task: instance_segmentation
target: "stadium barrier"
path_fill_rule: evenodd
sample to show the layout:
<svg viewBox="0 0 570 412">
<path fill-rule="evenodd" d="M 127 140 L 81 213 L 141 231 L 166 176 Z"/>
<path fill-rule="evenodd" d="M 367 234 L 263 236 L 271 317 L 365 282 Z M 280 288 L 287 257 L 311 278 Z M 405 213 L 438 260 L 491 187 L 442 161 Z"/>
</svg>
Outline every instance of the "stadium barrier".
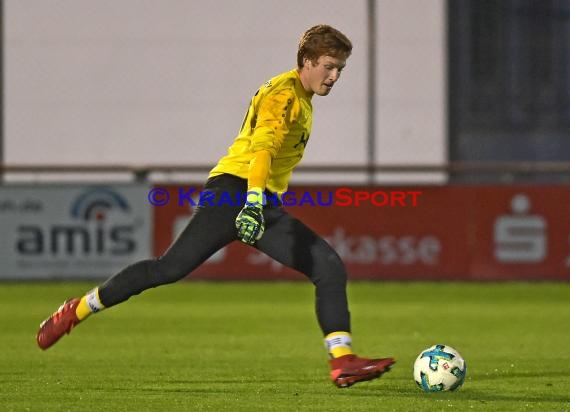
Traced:
<svg viewBox="0 0 570 412">
<path fill-rule="evenodd" d="M 570 280 L 570 223 L 567 207 L 570 201 L 570 186 L 530 186 L 426 186 L 406 187 L 350 186 L 353 196 L 351 205 L 347 205 L 346 191 L 338 204 L 325 205 L 338 189 L 348 188 L 325 186 L 298 186 L 291 189 L 297 202 L 287 209 L 327 239 L 343 259 L 352 279 L 437 280 Z M 235 242 L 214 255 L 191 275 L 196 279 L 302 279 L 301 275 L 281 265 L 254 249 Z M 199 203 L 200 186 L 156 185 L 169 193 L 169 202 L 154 208 L 154 252 L 157 256 L 164 251 L 190 218 L 194 205 Z M 373 201 L 374 193 L 390 194 L 415 193 L 415 203 L 410 195 L 400 201 L 382 203 L 386 196 L 377 194 L 377 201 Z M 361 196 L 356 206 L 356 194 L 367 192 L 369 196 Z M 196 195 L 191 203 L 184 194 Z"/>
<path fill-rule="evenodd" d="M 537 280 L 570 280 L 570 221 L 566 213 L 570 198 L 570 185 L 542 185 L 518 184 L 513 185 L 437 185 L 405 186 L 352 185 L 346 186 L 314 185 L 292 187 L 295 202 L 287 209 L 327 238 L 344 260 L 352 279 L 378 279 Z M 180 190 L 200 190 L 200 186 L 150 183 L 149 177 L 157 174 L 208 171 L 205 166 L 141 166 L 2 166 L 4 174 L 74 174 L 125 173 L 133 178 L 126 184 L 48 183 L 31 179 L 33 183 L 0 185 L 0 225 L 3 235 L 1 279 L 55 279 L 104 278 L 133 261 L 162 253 L 186 223 L 194 207 L 190 201 L 175 202 Z M 214 255 L 191 276 L 202 279 L 302 279 L 301 275 L 285 268 L 255 250 L 236 242 Z M 473 172 L 507 174 L 546 173 L 568 174 L 570 163 L 454 164 L 442 166 L 383 166 L 368 168 L 353 166 L 311 166 L 299 168 L 303 173 L 344 172 L 421 172 L 466 173 Z M 158 187 L 166 189 L 171 196 L 171 202 L 163 206 L 153 206 L 149 201 L 150 190 Z M 332 204 L 327 204 L 329 192 L 339 195 Z M 301 192 L 309 196 L 302 201 Z M 422 192 L 412 196 L 409 192 Z"/>
</svg>

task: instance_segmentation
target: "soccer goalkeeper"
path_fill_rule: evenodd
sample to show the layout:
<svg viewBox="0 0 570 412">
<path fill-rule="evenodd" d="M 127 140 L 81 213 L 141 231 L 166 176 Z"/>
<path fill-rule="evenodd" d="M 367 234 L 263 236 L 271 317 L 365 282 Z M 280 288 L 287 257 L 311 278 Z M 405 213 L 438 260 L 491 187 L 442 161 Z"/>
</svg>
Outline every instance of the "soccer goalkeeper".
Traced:
<svg viewBox="0 0 570 412">
<path fill-rule="evenodd" d="M 316 313 L 328 352 L 332 382 L 339 387 L 347 387 L 358 382 L 377 378 L 390 369 L 394 362 L 392 358 L 369 359 L 355 355 L 352 348 L 351 329 L 346 290 L 347 278 L 345 267 L 338 255 L 327 242 L 300 221 L 288 214 L 279 201 L 279 195 L 286 191 L 293 170 L 302 157 L 310 136 L 312 120 L 312 99 L 314 95 L 327 96 L 338 80 L 352 50 L 352 44 L 344 34 L 327 25 L 318 25 L 307 30 L 300 39 L 297 55 L 297 68 L 283 73 L 266 82 L 253 97 L 239 133 L 227 153 L 211 171 L 204 190 L 214 193 L 214 200 L 198 206 L 184 231 L 161 257 L 137 262 L 125 268 L 98 287 L 91 290 L 81 297 L 68 300 L 39 327 L 37 342 L 40 348 L 47 349 L 91 314 L 116 305 L 147 289 L 175 282 L 185 277 L 218 250 L 233 241 L 239 240 L 258 249 L 281 263 L 306 275 L 316 287 Z M 247 192 L 247 199 L 241 204 L 234 205 L 217 201 L 221 195 Z"/>
</svg>

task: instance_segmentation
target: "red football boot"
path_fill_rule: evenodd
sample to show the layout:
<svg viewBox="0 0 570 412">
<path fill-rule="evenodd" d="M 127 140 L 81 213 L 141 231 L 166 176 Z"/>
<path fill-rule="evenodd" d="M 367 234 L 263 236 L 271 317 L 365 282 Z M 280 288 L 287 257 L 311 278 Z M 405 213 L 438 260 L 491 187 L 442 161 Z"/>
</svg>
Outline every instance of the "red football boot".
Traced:
<svg viewBox="0 0 570 412">
<path fill-rule="evenodd" d="M 76 315 L 76 309 L 80 301 L 79 297 L 73 299 L 67 300 L 47 319 L 41 323 L 37 336 L 37 342 L 39 347 L 44 350 L 47 349 L 57 342 L 64 334 L 69 334 L 74 327 L 80 322 Z"/>
<path fill-rule="evenodd" d="M 352 354 L 329 360 L 331 368 L 331 379 L 336 386 L 340 388 L 348 387 L 358 382 L 370 380 L 378 378 L 383 374 L 389 371 L 395 360 L 391 358 L 372 359 L 362 358 Z"/>
</svg>

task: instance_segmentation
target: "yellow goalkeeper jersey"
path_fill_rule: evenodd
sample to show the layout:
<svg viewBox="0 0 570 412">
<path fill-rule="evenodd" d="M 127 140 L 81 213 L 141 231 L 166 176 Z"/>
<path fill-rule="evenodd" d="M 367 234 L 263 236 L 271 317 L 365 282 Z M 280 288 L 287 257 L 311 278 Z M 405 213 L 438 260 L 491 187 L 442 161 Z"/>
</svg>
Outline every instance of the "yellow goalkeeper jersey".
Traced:
<svg viewBox="0 0 570 412">
<path fill-rule="evenodd" d="M 272 192 L 281 194 L 286 191 L 294 167 L 298 164 L 302 157 L 311 132 L 312 118 L 312 106 L 311 99 L 312 95 L 305 91 L 301 83 L 298 71 L 294 69 L 274 77 L 265 83 L 257 92 L 252 99 L 242 125 L 240 132 L 228 150 L 228 154 L 221 158 L 217 164 L 211 171 L 209 177 L 227 173 L 247 179 L 251 162 L 256 152 L 265 150 L 271 154 L 271 162 L 264 187 Z"/>
</svg>

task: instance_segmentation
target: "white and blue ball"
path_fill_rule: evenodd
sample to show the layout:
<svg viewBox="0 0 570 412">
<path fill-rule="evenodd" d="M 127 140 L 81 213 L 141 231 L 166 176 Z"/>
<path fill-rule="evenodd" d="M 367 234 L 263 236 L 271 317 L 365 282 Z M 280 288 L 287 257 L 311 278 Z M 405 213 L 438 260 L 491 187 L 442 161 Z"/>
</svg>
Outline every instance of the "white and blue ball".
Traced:
<svg viewBox="0 0 570 412">
<path fill-rule="evenodd" d="M 446 345 L 438 344 L 426 349 L 420 353 L 415 362 L 413 371 L 414 379 L 419 388 L 426 392 L 431 392 L 450 391 L 457 390 L 464 382 L 466 374 L 466 362 L 456 349 Z"/>
</svg>

